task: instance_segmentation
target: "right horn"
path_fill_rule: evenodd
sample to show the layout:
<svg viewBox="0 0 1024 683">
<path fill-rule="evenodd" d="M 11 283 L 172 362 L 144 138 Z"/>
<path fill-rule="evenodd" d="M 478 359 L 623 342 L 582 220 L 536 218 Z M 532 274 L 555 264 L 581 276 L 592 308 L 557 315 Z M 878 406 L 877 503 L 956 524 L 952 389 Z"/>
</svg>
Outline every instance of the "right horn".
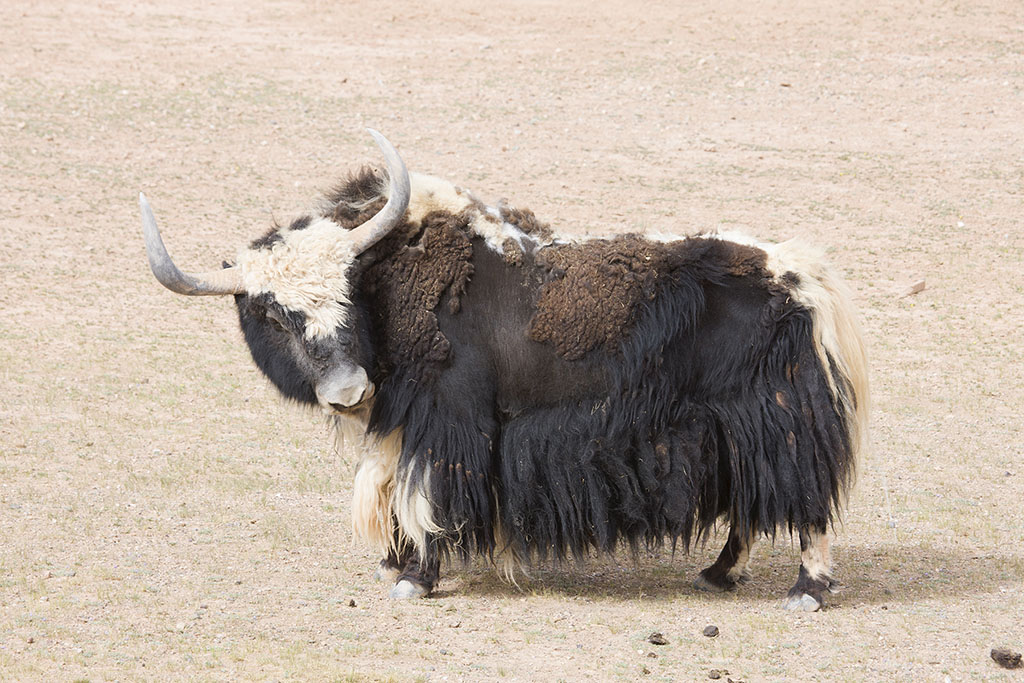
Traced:
<svg viewBox="0 0 1024 683">
<path fill-rule="evenodd" d="M 151 269 L 157 280 L 170 290 L 183 295 L 224 295 L 244 293 L 244 289 L 241 276 L 238 270 L 234 267 L 197 274 L 184 273 L 174 264 L 164 245 L 152 210 L 144 194 L 140 193 L 139 199 L 147 254 Z"/>
<path fill-rule="evenodd" d="M 408 172 L 403 161 L 394 147 L 385 137 L 375 130 L 368 129 L 384 154 L 390 180 L 388 200 L 383 208 L 373 217 L 350 232 L 355 253 L 360 253 L 371 247 L 403 221 L 410 199 L 410 184 Z"/>
</svg>

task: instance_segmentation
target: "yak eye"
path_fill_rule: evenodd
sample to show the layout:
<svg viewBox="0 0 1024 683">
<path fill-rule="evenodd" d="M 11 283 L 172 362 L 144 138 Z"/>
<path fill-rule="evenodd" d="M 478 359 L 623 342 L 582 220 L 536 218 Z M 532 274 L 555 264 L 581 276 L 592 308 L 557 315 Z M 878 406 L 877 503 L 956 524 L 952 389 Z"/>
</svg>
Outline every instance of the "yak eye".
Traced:
<svg viewBox="0 0 1024 683">
<path fill-rule="evenodd" d="M 287 328 L 282 320 L 275 314 L 269 311 L 268 311 L 266 315 L 266 319 L 270 324 L 273 328 L 281 332 L 288 332 Z"/>
</svg>

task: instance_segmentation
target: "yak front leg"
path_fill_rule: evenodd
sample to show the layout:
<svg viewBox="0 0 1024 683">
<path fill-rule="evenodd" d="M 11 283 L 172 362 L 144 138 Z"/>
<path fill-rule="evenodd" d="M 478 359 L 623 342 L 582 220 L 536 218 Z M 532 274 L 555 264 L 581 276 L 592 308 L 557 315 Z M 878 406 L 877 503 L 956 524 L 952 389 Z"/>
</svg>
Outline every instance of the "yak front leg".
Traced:
<svg viewBox="0 0 1024 683">
<path fill-rule="evenodd" d="M 396 525 L 395 530 L 395 542 L 381 561 L 374 575 L 374 579 L 383 582 L 389 582 L 394 584 L 389 594 L 392 599 L 412 599 L 426 597 L 436 585 L 439 578 L 439 559 L 422 559 L 416 547 L 406 539 L 401 538 Z"/>
<path fill-rule="evenodd" d="M 390 592 L 391 599 L 413 599 L 427 596 L 433 590 L 439 578 L 439 561 L 421 561 L 415 550 L 407 550 L 399 554 L 391 549 L 380 563 L 373 576 L 375 580 L 395 584 Z"/>
<path fill-rule="evenodd" d="M 402 567 L 397 576 L 395 584 L 390 593 L 391 599 L 414 599 L 428 596 L 436 585 L 439 578 L 439 569 L 440 563 L 438 559 L 421 559 L 418 553 L 412 552 L 410 557 Z"/>
<path fill-rule="evenodd" d="M 824 593 L 835 593 L 839 585 L 831 578 L 831 563 L 828 537 L 824 525 L 803 527 L 799 534 L 801 549 L 801 565 L 796 583 L 790 590 L 783 606 L 786 610 L 815 612 L 824 606 Z"/>
<path fill-rule="evenodd" d="M 700 572 L 694 583 L 695 589 L 713 592 L 734 591 L 739 584 L 746 583 L 750 578 L 749 566 L 752 548 L 756 537 L 751 533 L 740 534 L 733 525 L 730 529 L 729 536 L 718 558 L 714 564 Z"/>
</svg>

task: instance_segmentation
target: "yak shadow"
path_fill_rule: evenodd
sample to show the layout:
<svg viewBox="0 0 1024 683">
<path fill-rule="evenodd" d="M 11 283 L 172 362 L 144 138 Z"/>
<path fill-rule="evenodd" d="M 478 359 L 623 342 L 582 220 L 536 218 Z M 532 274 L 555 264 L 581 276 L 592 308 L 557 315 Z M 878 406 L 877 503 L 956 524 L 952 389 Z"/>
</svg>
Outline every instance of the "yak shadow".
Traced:
<svg viewBox="0 0 1024 683">
<path fill-rule="evenodd" d="M 846 605 L 912 602 L 953 594 L 963 596 L 989 593 L 1024 584 L 1024 558 L 991 551 L 958 550 L 919 544 L 898 544 L 890 542 L 867 545 L 843 545 L 833 548 L 833 571 L 841 586 L 840 593 L 829 600 L 830 605 Z M 441 586 L 432 595 L 443 598 L 461 595 L 512 597 L 525 594 L 626 600 L 675 598 L 690 595 L 715 600 L 723 597 L 696 590 L 692 584 L 699 571 L 713 562 L 718 552 L 709 547 L 692 549 L 689 554 L 665 552 L 643 553 L 634 558 L 627 553 L 590 559 L 585 562 L 546 563 L 527 569 L 527 575 L 518 574 L 514 585 L 503 579 L 493 567 L 476 564 L 464 567 L 457 564 L 442 570 Z M 751 581 L 727 596 L 753 601 L 779 601 L 796 581 L 799 564 L 799 548 L 779 538 L 774 544 L 761 540 L 754 554 Z"/>
</svg>

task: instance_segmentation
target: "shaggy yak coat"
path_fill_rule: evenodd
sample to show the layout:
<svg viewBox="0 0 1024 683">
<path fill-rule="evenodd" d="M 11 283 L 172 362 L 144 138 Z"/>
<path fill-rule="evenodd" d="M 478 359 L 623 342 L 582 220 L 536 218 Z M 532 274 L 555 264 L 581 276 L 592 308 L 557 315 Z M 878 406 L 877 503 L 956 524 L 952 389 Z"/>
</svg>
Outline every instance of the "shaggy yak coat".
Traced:
<svg viewBox="0 0 1024 683">
<path fill-rule="evenodd" d="M 413 174 L 413 198 L 404 222 L 352 264 L 349 333 L 360 340 L 359 357 L 377 389 L 357 426 L 367 439 L 355 485 L 354 528 L 386 549 L 388 564 L 432 587 L 441 559 L 477 555 L 518 563 L 537 558 L 581 558 L 592 552 L 680 543 L 686 548 L 724 516 L 735 540 L 775 534 L 778 529 L 824 532 L 839 510 L 862 438 L 867 397 L 863 351 L 845 288 L 815 253 L 792 243 L 771 246 L 736 236 L 717 235 L 559 239 L 529 211 L 485 206 L 453 185 Z M 378 173 L 364 170 L 327 197 L 321 214 L 348 228 L 359 225 L 384 205 L 387 184 Z M 256 360 L 287 396 L 315 404 L 309 388 L 277 379 L 252 330 L 257 298 L 239 295 L 239 312 Z M 252 249 L 272 248 L 280 230 L 253 242 Z M 301 231 L 305 218 L 286 228 Z"/>
</svg>

